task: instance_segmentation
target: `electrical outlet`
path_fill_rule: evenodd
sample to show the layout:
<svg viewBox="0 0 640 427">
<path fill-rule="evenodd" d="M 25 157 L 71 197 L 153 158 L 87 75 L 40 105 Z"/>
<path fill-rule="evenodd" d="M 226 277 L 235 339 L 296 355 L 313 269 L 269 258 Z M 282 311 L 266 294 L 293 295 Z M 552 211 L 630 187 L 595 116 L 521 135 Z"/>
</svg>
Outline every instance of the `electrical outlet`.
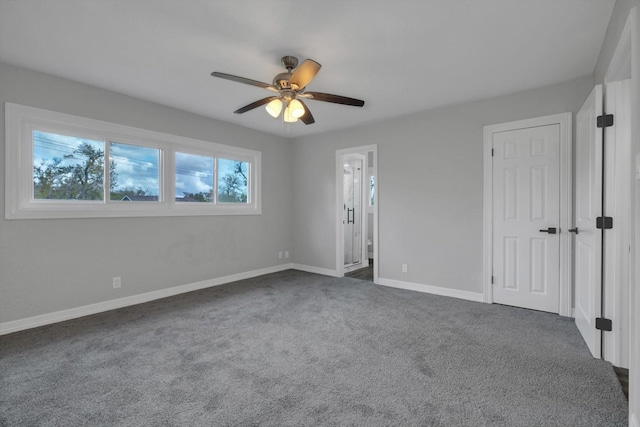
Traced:
<svg viewBox="0 0 640 427">
<path fill-rule="evenodd" d="M 285 251 L 284 254 L 284 258 L 288 259 L 289 257 L 289 251 Z"/>
<path fill-rule="evenodd" d="M 408 272 L 408 268 L 407 264 L 402 264 L 402 271 L 403 273 L 407 273 Z"/>
<path fill-rule="evenodd" d="M 114 289 L 121 288 L 121 277 L 119 276 L 115 277 L 113 277 L 113 287 Z"/>
<path fill-rule="evenodd" d="M 283 253 L 281 250 L 278 254 L 278 258 L 281 259 L 283 258 Z"/>
</svg>

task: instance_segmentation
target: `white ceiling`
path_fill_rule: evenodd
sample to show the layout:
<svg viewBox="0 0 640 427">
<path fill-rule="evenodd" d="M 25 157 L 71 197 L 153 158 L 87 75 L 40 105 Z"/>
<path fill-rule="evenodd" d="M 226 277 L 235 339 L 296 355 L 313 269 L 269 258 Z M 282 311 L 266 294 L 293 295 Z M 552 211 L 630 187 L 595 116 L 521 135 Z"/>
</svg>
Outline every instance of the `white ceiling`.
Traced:
<svg viewBox="0 0 640 427">
<path fill-rule="evenodd" d="M 593 73 L 615 0 L 283 0 L 0 0 L 0 61 L 40 71 L 281 136 L 292 137 L 334 130 L 447 105 L 497 96 L 574 79 Z M 275 75 L 283 71 L 279 59 L 286 55 L 315 59 L 323 67 L 307 89 L 363 99 L 366 103 L 363 109 L 311 100 L 307 102 L 317 122 L 307 127 L 300 122 L 285 126 L 282 121 L 271 118 L 261 107 L 238 116 L 232 111 L 272 93 L 263 89 L 209 76 L 214 70 L 270 83 Z"/>
</svg>

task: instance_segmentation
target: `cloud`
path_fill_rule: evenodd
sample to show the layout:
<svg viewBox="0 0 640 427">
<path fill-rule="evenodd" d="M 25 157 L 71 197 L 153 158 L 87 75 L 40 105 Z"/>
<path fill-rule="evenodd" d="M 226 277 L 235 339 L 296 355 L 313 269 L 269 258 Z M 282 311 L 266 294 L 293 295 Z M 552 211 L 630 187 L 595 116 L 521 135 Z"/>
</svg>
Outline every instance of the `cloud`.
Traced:
<svg viewBox="0 0 640 427">
<path fill-rule="evenodd" d="M 159 191 L 159 149 L 116 143 L 110 143 L 110 160 L 115 163 L 114 169 L 117 174 L 116 182 L 118 189 L 131 187 L 145 190 L 151 195 L 157 195 Z"/>
<path fill-rule="evenodd" d="M 176 190 L 177 196 L 181 196 L 185 192 L 190 193 L 209 192 L 213 186 L 213 170 L 214 158 L 178 152 L 176 154 Z"/>
<path fill-rule="evenodd" d="M 212 188 L 212 180 L 210 177 L 208 178 L 209 182 L 203 181 L 202 177 L 187 175 L 177 175 L 176 180 L 176 196 L 181 197 L 185 193 L 198 193 L 202 192 L 205 193 L 209 192 Z"/>
</svg>

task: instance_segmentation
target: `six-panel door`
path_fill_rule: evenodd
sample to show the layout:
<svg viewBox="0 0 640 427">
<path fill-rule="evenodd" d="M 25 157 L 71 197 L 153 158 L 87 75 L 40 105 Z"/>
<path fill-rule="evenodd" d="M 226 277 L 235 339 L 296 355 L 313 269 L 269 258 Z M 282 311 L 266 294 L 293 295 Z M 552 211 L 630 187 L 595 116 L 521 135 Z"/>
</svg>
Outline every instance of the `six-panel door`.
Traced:
<svg viewBox="0 0 640 427">
<path fill-rule="evenodd" d="M 493 277 L 494 281 L 493 302 L 555 313 L 559 312 L 560 247 L 559 243 L 560 203 L 560 126 L 556 124 L 500 132 L 493 134 L 493 232 Z"/>
</svg>

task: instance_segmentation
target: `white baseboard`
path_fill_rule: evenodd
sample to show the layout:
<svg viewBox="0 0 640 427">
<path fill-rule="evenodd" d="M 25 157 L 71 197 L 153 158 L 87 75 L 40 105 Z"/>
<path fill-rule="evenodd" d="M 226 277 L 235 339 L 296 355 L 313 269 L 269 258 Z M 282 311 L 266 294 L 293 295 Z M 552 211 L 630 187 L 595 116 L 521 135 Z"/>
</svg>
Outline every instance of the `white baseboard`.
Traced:
<svg viewBox="0 0 640 427">
<path fill-rule="evenodd" d="M 378 278 L 378 284 L 380 285 L 397 288 L 444 296 L 457 298 L 477 302 L 484 302 L 484 294 L 473 292 L 441 287 L 414 283 L 382 278 Z"/>
<path fill-rule="evenodd" d="M 147 302 L 192 291 L 220 285 L 228 283 L 295 268 L 290 263 L 241 273 L 203 281 L 121 298 L 45 314 L 3 323 L 0 324 L 0 335 L 2 335 L 72 319 L 124 307 Z"/>
<path fill-rule="evenodd" d="M 302 271 L 312 273 L 329 276 L 334 277 L 338 277 L 337 271 L 318 267 L 293 263 L 290 268 L 293 269 Z"/>
</svg>

